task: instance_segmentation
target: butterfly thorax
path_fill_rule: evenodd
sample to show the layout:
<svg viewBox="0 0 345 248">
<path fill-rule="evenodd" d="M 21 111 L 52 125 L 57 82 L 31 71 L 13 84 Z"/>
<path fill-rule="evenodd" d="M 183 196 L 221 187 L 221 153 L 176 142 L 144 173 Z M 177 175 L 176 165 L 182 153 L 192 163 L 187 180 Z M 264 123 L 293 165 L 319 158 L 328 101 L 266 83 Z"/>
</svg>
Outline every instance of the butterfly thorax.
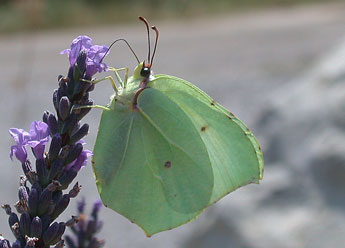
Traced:
<svg viewBox="0 0 345 248">
<path fill-rule="evenodd" d="M 145 66 L 145 62 L 141 62 L 135 69 L 133 75 L 129 77 L 125 88 L 120 87 L 117 95 L 114 95 L 111 99 L 111 109 L 114 109 L 116 105 L 121 108 L 129 109 L 134 110 L 136 109 L 137 99 L 139 95 L 147 86 L 148 82 L 149 82 L 155 78 L 152 74 L 151 68 Z"/>
</svg>

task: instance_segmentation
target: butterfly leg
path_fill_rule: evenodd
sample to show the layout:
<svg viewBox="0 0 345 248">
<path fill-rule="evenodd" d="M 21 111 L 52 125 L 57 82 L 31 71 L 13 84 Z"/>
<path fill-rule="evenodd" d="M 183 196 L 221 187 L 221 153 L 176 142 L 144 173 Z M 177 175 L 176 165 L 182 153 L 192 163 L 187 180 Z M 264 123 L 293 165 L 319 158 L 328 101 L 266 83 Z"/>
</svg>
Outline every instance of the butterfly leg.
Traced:
<svg viewBox="0 0 345 248">
<path fill-rule="evenodd" d="M 92 84 L 96 84 L 103 81 L 108 80 L 110 80 L 112 87 L 117 95 L 118 91 L 118 90 L 114 79 L 110 76 L 107 76 L 103 78 L 98 80 L 86 80 L 82 79 L 82 81 L 87 82 Z"/>
<path fill-rule="evenodd" d="M 110 108 L 100 105 L 84 105 L 86 106 L 82 106 L 74 107 L 73 110 L 77 110 L 89 108 L 95 108 L 105 110 L 110 110 Z"/>
<path fill-rule="evenodd" d="M 116 68 L 111 67 L 107 69 L 110 71 L 113 71 L 115 74 L 115 76 L 123 88 L 126 88 L 129 72 L 129 69 L 127 68 L 120 68 L 116 69 Z M 118 71 L 123 71 L 123 70 L 127 71 L 125 73 L 125 77 L 123 82 L 120 76 L 119 77 Z"/>
</svg>

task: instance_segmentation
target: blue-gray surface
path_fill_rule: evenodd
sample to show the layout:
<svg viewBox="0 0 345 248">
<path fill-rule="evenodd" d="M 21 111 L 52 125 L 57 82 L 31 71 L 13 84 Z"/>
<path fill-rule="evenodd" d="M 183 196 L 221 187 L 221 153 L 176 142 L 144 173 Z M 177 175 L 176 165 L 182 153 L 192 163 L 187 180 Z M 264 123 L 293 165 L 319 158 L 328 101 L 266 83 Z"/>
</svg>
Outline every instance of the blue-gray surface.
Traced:
<svg viewBox="0 0 345 248">
<path fill-rule="evenodd" d="M 340 46 L 345 43 L 345 4 L 273 10 L 243 15 L 226 16 L 210 19 L 155 23 L 162 31 L 154 67 L 155 72 L 179 76 L 196 84 L 248 124 L 261 143 L 265 153 L 266 165 L 264 179 L 260 185 L 251 185 L 238 190 L 208 209 L 199 219 L 182 227 L 147 238 L 139 228 L 111 210 L 103 209 L 100 217 L 106 221 L 100 236 L 106 239 L 106 247 L 164 247 L 169 248 L 186 247 L 190 248 L 223 247 L 273 247 L 341 247 L 345 242 L 345 139 L 344 134 L 345 78 L 345 48 Z M 0 180 L 0 202 L 14 204 L 17 200 L 17 188 L 21 172 L 19 164 L 8 159 L 9 148 L 12 142 L 7 130 L 11 127 L 29 128 L 31 121 L 40 119 L 44 110 L 52 110 L 52 93 L 57 84 L 57 75 L 66 73 L 67 67 L 67 57 L 57 54 L 67 47 L 73 38 L 83 33 L 92 37 L 97 44 L 107 44 L 119 37 L 127 38 L 142 59 L 146 56 L 146 35 L 141 23 L 126 25 L 105 28 L 19 34 L 0 37 L 0 66 L 1 80 L 0 103 L 0 131 L 1 135 L 0 146 L 1 167 Z M 107 58 L 107 63 L 116 67 L 135 67 L 135 60 L 124 45 L 117 45 Z M 81 194 L 85 196 L 89 204 L 98 197 L 90 165 L 82 170 L 78 178 L 83 187 Z M 100 110 L 93 110 L 85 121 L 90 123 L 91 131 L 86 140 L 88 148 L 92 149 L 100 114 Z M 113 91 L 109 84 L 98 85 L 92 96 L 96 103 L 105 105 Z M 7 225 L 7 216 L 3 212 L 0 216 L 0 233 L 13 240 Z M 61 219 L 64 220 L 75 213 L 73 204 Z"/>
</svg>

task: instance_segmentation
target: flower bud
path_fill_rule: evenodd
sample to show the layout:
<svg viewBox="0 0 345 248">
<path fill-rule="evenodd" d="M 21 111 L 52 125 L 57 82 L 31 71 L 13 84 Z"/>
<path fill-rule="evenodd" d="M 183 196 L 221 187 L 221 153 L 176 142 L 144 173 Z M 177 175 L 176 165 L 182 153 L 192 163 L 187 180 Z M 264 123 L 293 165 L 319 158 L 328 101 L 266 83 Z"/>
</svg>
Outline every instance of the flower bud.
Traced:
<svg viewBox="0 0 345 248">
<path fill-rule="evenodd" d="M 64 233 L 66 228 L 66 224 L 64 222 L 60 222 L 59 224 L 59 228 L 54 239 L 50 242 L 52 246 L 53 245 L 57 243 L 57 242 L 61 240 L 61 238 Z"/>
<path fill-rule="evenodd" d="M 19 189 L 18 193 L 19 199 L 21 203 L 21 205 L 25 208 L 26 208 L 28 201 L 28 195 L 27 190 L 25 186 L 20 186 Z"/>
<path fill-rule="evenodd" d="M 17 201 L 15 205 L 14 205 L 16 209 L 16 211 L 20 214 L 24 213 L 25 212 L 25 208 L 23 206 L 20 201 Z"/>
<path fill-rule="evenodd" d="M 56 219 L 67 207 L 70 201 L 70 198 L 68 194 L 64 194 L 57 203 L 55 207 L 55 209 L 51 216 L 54 219 Z"/>
<path fill-rule="evenodd" d="M 90 83 L 82 81 L 79 81 L 76 86 L 74 90 L 74 93 L 73 100 L 77 101 L 80 100 L 85 93 L 86 91 L 89 87 Z"/>
<path fill-rule="evenodd" d="M 20 239 L 19 240 L 23 238 L 20 233 L 19 223 L 17 221 L 15 224 L 11 226 L 11 230 L 16 239 Z"/>
<path fill-rule="evenodd" d="M 0 242 L 0 248 L 10 248 L 11 247 L 8 240 L 4 239 L 1 239 Z"/>
<path fill-rule="evenodd" d="M 21 248 L 22 246 L 20 241 L 18 240 L 17 240 L 12 244 L 12 248 Z"/>
<path fill-rule="evenodd" d="M 91 215 L 92 216 L 96 219 L 99 211 L 100 209 L 103 205 L 102 201 L 100 200 L 96 200 L 98 201 L 94 201 L 96 202 L 94 203 Z"/>
<path fill-rule="evenodd" d="M 81 187 L 78 182 L 77 182 L 69 192 L 68 194 L 70 198 L 75 198 L 77 196 L 81 189 Z"/>
<path fill-rule="evenodd" d="M 59 229 L 59 223 L 55 222 L 51 225 L 50 225 L 48 229 L 43 233 L 42 238 L 46 246 L 48 246 L 50 245 L 52 240 L 55 238 L 57 233 Z"/>
<path fill-rule="evenodd" d="M 25 175 L 28 181 L 32 184 L 34 184 L 36 182 L 37 178 L 35 172 L 33 171 L 29 160 L 25 160 L 27 161 L 24 163 L 22 163 L 22 168 Z"/>
<path fill-rule="evenodd" d="M 64 165 L 67 165 L 73 162 L 74 160 L 78 158 L 78 157 L 81 153 L 83 149 L 83 145 L 80 143 L 78 143 L 73 146 L 73 147 L 67 155 L 65 159 L 64 160 Z"/>
<path fill-rule="evenodd" d="M 71 219 L 70 219 L 66 222 L 66 226 L 70 227 L 77 223 L 78 223 L 79 219 L 80 218 L 76 216 L 72 216 Z"/>
<path fill-rule="evenodd" d="M 81 111 L 77 114 L 77 119 L 80 120 L 91 111 L 91 108 L 83 108 L 79 110 Z M 81 106 L 89 106 L 93 105 L 94 101 L 93 103 L 93 100 L 89 99 L 89 100 L 85 102 L 86 103 Z"/>
<path fill-rule="evenodd" d="M 62 143 L 62 139 L 60 134 L 56 134 L 52 139 L 49 150 L 49 157 L 50 161 L 54 161 L 58 156 L 59 152 L 60 152 Z"/>
<path fill-rule="evenodd" d="M 96 85 L 92 83 L 87 90 L 87 92 L 90 92 L 94 90 L 95 86 Z"/>
<path fill-rule="evenodd" d="M 30 233 L 31 219 L 29 213 L 27 212 L 25 212 L 21 215 L 19 224 L 21 235 L 25 237 L 27 234 L 29 237 Z"/>
<path fill-rule="evenodd" d="M 90 93 L 86 92 L 85 93 L 82 97 L 79 102 L 80 105 L 84 105 L 89 99 L 90 95 Z M 89 85 L 95 85 L 91 83 L 90 83 Z"/>
<path fill-rule="evenodd" d="M 70 113 L 70 102 L 67 96 L 63 96 L 60 100 L 59 105 L 58 112 L 61 119 L 62 121 L 66 120 Z"/>
<path fill-rule="evenodd" d="M 62 173 L 64 164 L 62 160 L 60 159 L 56 159 L 58 160 L 55 160 L 51 166 L 51 167 L 48 174 L 49 181 L 52 180 L 56 179 L 57 176 Z"/>
<path fill-rule="evenodd" d="M 5 211 L 7 215 L 10 215 L 12 212 L 10 205 L 6 204 L 5 204 L 1 206 Z"/>
<path fill-rule="evenodd" d="M 19 220 L 17 214 L 13 212 L 11 212 L 11 214 L 9 216 L 8 223 L 9 221 L 9 226 L 12 227 L 15 223 L 19 223 Z"/>
<path fill-rule="evenodd" d="M 102 229 L 103 225 L 103 221 L 97 221 L 96 228 L 97 232 Z"/>
<path fill-rule="evenodd" d="M 26 244 L 24 248 L 35 248 L 35 243 L 39 240 L 36 238 L 31 238 L 33 237 L 26 236 L 25 238 L 26 240 Z"/>
<path fill-rule="evenodd" d="M 40 216 L 44 215 L 48 210 L 49 209 L 52 198 L 52 192 L 46 188 L 45 188 L 41 194 L 39 199 L 38 214 Z"/>
<path fill-rule="evenodd" d="M 89 129 L 89 125 L 85 123 L 80 129 L 79 127 L 79 130 L 72 134 L 71 138 L 70 139 L 70 144 L 73 144 L 80 140 L 85 136 L 88 134 Z"/>
<path fill-rule="evenodd" d="M 71 134 L 73 129 L 74 129 L 75 125 L 77 125 L 78 121 L 75 114 L 73 113 L 72 113 L 67 120 L 66 120 L 61 133 L 64 134 L 66 133 Z"/>
<path fill-rule="evenodd" d="M 49 127 L 50 132 L 52 136 L 56 134 L 59 130 L 57 121 L 54 115 L 55 114 L 51 114 L 48 116 L 47 123 Z"/>
<path fill-rule="evenodd" d="M 48 172 L 47 168 L 45 164 L 44 159 L 40 159 L 36 160 L 36 171 L 38 178 L 39 181 L 41 185 L 46 185 L 48 181 L 48 175 L 47 177 Z"/>
<path fill-rule="evenodd" d="M 57 96 L 58 103 L 60 101 L 61 97 L 68 94 L 67 92 L 68 90 L 69 85 L 69 81 L 68 78 L 61 78 L 59 81 L 59 86 Z"/>
<path fill-rule="evenodd" d="M 58 93 L 58 89 L 55 89 L 53 93 L 53 104 L 56 111 L 58 111 L 59 104 Z"/>
<path fill-rule="evenodd" d="M 77 175 L 78 172 L 72 169 L 71 170 L 65 171 L 62 175 L 58 180 L 60 182 L 61 186 L 60 190 L 64 190 L 68 188 L 69 185 L 74 179 Z"/>
<path fill-rule="evenodd" d="M 52 222 L 52 218 L 48 215 L 43 215 L 41 218 L 42 226 L 42 230 L 47 230 L 47 229 Z"/>
<path fill-rule="evenodd" d="M 85 213 L 84 212 L 86 203 L 85 202 L 85 197 L 81 197 L 83 198 L 77 202 L 77 209 L 79 214 Z"/>
<path fill-rule="evenodd" d="M 72 248 L 76 248 L 79 246 L 76 246 L 73 240 L 69 235 L 65 235 L 64 238 L 65 241 L 67 245 L 67 247 Z"/>
<path fill-rule="evenodd" d="M 40 238 L 42 234 L 42 223 L 41 219 L 37 216 L 35 217 L 34 217 L 31 223 L 31 235 L 29 236 L 33 237 Z"/>
<path fill-rule="evenodd" d="M 52 183 L 51 183 L 47 186 L 48 190 L 52 191 L 50 192 L 55 192 L 60 186 L 61 188 L 61 184 L 58 182 L 60 181 L 52 180 Z"/>
<path fill-rule="evenodd" d="M 81 50 L 77 58 L 76 63 L 77 65 L 81 75 L 83 75 L 84 74 L 86 69 L 86 65 L 87 51 L 85 50 Z"/>
<path fill-rule="evenodd" d="M 87 224 L 86 233 L 87 236 L 92 236 L 92 234 L 96 233 L 97 229 L 96 228 L 96 221 L 92 220 L 89 220 Z"/>
<path fill-rule="evenodd" d="M 39 198 L 38 193 L 36 188 L 32 187 L 30 191 L 28 201 L 28 205 L 31 216 L 35 216 L 37 215 L 38 201 Z"/>
<path fill-rule="evenodd" d="M 90 241 L 88 246 L 86 247 L 89 248 L 100 248 L 104 245 L 104 241 L 102 240 L 96 239 L 98 238 L 93 237 Z"/>
<path fill-rule="evenodd" d="M 44 123 L 48 124 L 48 117 L 50 114 L 50 112 L 49 111 L 45 111 L 42 118 L 43 122 L 46 122 Z"/>
</svg>

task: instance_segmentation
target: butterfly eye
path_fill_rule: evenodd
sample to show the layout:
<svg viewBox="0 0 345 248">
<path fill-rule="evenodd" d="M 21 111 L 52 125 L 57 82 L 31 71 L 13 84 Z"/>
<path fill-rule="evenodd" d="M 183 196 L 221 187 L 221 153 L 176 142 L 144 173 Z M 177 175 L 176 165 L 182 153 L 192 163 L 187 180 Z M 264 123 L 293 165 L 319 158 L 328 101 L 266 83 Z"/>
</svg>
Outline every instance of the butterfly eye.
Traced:
<svg viewBox="0 0 345 248">
<path fill-rule="evenodd" d="M 149 77 L 151 73 L 151 68 L 147 67 L 143 67 L 140 73 L 141 76 L 147 78 L 145 77 Z"/>
</svg>

